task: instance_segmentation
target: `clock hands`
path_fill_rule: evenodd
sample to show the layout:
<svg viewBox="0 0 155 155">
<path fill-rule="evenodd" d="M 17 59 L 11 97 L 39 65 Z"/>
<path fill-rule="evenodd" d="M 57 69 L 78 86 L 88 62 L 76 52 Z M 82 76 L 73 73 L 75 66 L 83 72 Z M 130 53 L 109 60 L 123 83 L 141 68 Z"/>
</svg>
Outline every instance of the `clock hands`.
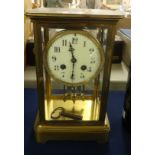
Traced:
<svg viewBox="0 0 155 155">
<path fill-rule="evenodd" d="M 77 61 L 77 60 L 74 55 L 74 50 L 76 49 L 73 48 L 71 42 L 70 44 L 69 51 L 70 51 L 72 56 L 71 60 L 72 64 L 72 71 L 71 78 L 73 81 L 74 77 L 74 70 L 75 64 Z"/>
<path fill-rule="evenodd" d="M 69 51 L 71 52 L 72 56 L 71 62 L 74 63 L 78 62 L 77 61 L 77 60 L 74 55 L 74 50 L 75 50 L 72 46 L 70 42 L 70 46 Z"/>
</svg>

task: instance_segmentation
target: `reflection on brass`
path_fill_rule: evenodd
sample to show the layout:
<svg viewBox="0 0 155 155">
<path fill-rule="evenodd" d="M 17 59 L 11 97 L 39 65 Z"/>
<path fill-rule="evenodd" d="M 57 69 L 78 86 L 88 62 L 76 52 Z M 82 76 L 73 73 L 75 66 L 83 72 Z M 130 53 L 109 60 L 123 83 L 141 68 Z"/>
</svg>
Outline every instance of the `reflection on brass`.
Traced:
<svg viewBox="0 0 155 155">
<path fill-rule="evenodd" d="M 50 140 L 94 140 L 100 142 L 105 143 L 109 140 L 108 139 L 110 128 L 110 126 L 109 121 L 107 115 L 104 124 L 96 125 L 73 125 L 69 123 L 66 125 L 60 124 L 62 125 L 56 125 L 44 124 L 40 123 L 38 115 L 37 115 L 34 128 L 36 134 L 36 138 L 37 142 L 42 143 L 44 143 Z"/>
</svg>

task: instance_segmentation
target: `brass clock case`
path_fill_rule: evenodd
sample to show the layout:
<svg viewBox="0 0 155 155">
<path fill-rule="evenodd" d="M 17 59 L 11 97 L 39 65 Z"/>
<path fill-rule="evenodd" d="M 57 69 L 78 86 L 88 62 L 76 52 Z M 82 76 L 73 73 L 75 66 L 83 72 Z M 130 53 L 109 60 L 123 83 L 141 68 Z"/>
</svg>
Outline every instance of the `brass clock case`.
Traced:
<svg viewBox="0 0 155 155">
<path fill-rule="evenodd" d="M 75 86 L 84 85 L 86 84 L 93 79 L 100 73 L 103 68 L 105 59 L 104 52 L 104 51 L 101 45 L 98 40 L 87 31 L 81 30 L 63 30 L 59 32 L 48 42 L 46 48 L 45 46 L 44 55 L 44 64 L 45 68 L 47 71 L 50 77 L 52 77 L 55 81 L 60 82 L 63 84 L 67 85 L 68 86 Z M 48 52 L 50 48 L 55 41 L 63 36 L 70 34 L 76 34 L 74 33 L 79 34 L 80 34 L 86 37 L 94 43 L 98 49 L 100 56 L 100 64 L 98 68 L 94 74 L 87 80 L 81 81 L 83 82 L 74 83 L 70 83 L 62 80 L 58 78 L 52 73 L 48 64 L 47 58 L 48 56 Z"/>
</svg>

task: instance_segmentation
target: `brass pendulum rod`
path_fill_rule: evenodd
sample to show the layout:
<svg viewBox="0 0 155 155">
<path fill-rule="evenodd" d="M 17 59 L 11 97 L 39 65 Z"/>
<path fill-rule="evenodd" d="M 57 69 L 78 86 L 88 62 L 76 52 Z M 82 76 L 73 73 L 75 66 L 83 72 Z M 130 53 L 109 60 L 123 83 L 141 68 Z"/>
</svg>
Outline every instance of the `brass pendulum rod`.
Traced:
<svg viewBox="0 0 155 155">
<path fill-rule="evenodd" d="M 74 104 L 75 104 L 76 96 L 76 89 L 73 85 L 71 88 L 71 98 Z"/>
<path fill-rule="evenodd" d="M 82 91 L 81 96 L 82 100 L 86 99 L 85 98 L 85 85 L 82 86 L 82 90 L 81 93 Z"/>
<path fill-rule="evenodd" d="M 64 84 L 63 89 L 63 95 L 64 93 L 63 99 L 65 103 L 66 100 L 66 94 L 67 96 L 66 90 L 66 86 Z"/>
</svg>

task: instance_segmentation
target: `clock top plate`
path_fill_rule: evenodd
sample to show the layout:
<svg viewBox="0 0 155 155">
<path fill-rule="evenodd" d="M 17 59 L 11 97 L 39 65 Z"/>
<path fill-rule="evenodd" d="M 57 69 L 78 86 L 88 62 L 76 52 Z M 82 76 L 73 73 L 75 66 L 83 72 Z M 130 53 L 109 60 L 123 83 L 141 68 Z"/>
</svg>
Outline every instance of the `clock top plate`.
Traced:
<svg viewBox="0 0 155 155">
<path fill-rule="evenodd" d="M 115 11 L 111 10 L 97 9 L 74 9 L 58 8 L 38 8 L 34 9 L 31 9 L 26 11 L 26 15 L 28 16 L 35 17 L 46 17 L 44 16 L 53 17 L 78 17 L 83 18 L 81 17 L 87 18 L 85 17 L 89 18 L 93 17 L 98 18 L 115 19 L 119 19 L 123 18 L 123 14 L 122 12 L 117 10 Z"/>
</svg>

